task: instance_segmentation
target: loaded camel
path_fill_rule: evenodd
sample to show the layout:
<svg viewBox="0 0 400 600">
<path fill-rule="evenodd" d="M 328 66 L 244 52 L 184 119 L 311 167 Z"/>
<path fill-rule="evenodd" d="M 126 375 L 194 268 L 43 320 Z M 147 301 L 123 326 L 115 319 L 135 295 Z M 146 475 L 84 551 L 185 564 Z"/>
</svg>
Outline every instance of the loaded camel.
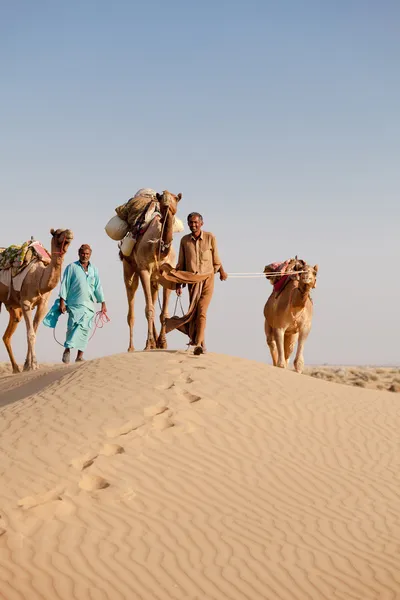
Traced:
<svg viewBox="0 0 400 600">
<path fill-rule="evenodd" d="M 177 212 L 178 203 L 183 195 L 175 195 L 165 190 L 162 194 L 156 194 L 159 203 L 161 216 L 157 215 L 153 218 L 148 227 L 138 238 L 130 256 L 126 258 L 120 250 L 120 258 L 123 263 L 123 271 L 128 303 L 128 312 L 127 319 L 130 331 L 128 352 L 134 352 L 133 336 L 134 320 L 134 303 L 135 295 L 140 280 L 145 296 L 145 313 L 148 324 L 148 331 L 145 351 L 158 348 L 163 349 L 167 348 L 165 325 L 165 320 L 168 316 L 168 306 L 171 290 L 164 287 L 160 319 L 162 325 L 159 337 L 155 326 L 155 305 L 160 284 L 158 279 L 160 274 L 160 267 L 166 264 L 175 265 L 175 252 L 172 246 L 174 217 Z"/>
<path fill-rule="evenodd" d="M 318 265 L 312 267 L 296 257 L 287 266 L 286 270 L 288 274 L 279 278 L 279 282 L 275 280 L 274 290 L 266 302 L 264 309 L 266 341 L 269 347 L 274 367 L 286 368 L 297 340 L 297 349 L 294 361 L 294 367 L 298 374 L 302 372 L 304 365 L 303 351 L 305 342 L 311 329 L 313 309 L 313 304 L 309 292 L 316 287 L 316 281 Z M 264 272 L 268 272 L 266 267 Z"/>
<path fill-rule="evenodd" d="M 51 229 L 51 261 L 47 265 L 40 261 L 36 262 L 26 275 L 21 288 L 20 292 L 10 289 L 7 285 L 0 283 L 0 309 L 3 302 L 9 313 L 9 322 L 3 338 L 14 373 L 18 373 L 20 369 L 15 360 L 11 345 L 11 339 L 23 315 L 26 324 L 28 349 L 23 371 L 37 370 L 37 364 L 35 352 L 36 331 L 46 314 L 48 301 L 52 290 L 56 287 L 60 280 L 64 257 L 73 238 L 73 232 L 68 229 Z M 36 307 L 36 312 L 33 319 L 32 312 Z"/>
</svg>

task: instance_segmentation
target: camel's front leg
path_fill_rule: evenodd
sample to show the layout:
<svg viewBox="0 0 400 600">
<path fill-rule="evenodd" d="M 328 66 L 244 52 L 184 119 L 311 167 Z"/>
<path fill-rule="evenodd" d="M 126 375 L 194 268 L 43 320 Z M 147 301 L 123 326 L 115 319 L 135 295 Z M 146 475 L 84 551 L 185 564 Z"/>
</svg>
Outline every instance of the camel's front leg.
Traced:
<svg viewBox="0 0 400 600">
<path fill-rule="evenodd" d="M 156 347 L 158 347 L 157 342 L 158 338 L 157 327 L 156 329 L 155 318 L 155 312 L 157 304 L 159 289 L 159 285 L 157 281 L 151 281 L 152 305 L 153 304 L 154 311 L 153 326 L 153 337 L 156 342 Z"/>
<path fill-rule="evenodd" d="M 146 345 L 145 350 L 156 349 L 156 341 L 154 337 L 154 307 L 152 299 L 152 293 L 150 275 L 149 271 L 141 270 L 139 274 L 144 293 L 146 306 L 145 309 L 146 318 L 148 322 L 148 332 Z"/>
<path fill-rule="evenodd" d="M 268 323 L 266 318 L 265 321 L 265 330 L 266 340 L 269 347 L 271 356 L 273 363 L 274 366 L 277 366 L 278 356 L 277 347 L 274 336 L 274 332 L 272 328 L 271 328 Z"/>
<path fill-rule="evenodd" d="M 274 329 L 274 335 L 277 347 L 278 356 L 277 365 L 277 366 L 281 368 L 285 368 L 286 367 L 286 363 L 284 349 L 284 340 L 285 330 L 281 328 L 276 328 L 278 329 Z"/>
<path fill-rule="evenodd" d="M 20 369 L 18 365 L 15 360 L 12 349 L 11 343 L 11 339 L 18 325 L 22 318 L 22 310 L 10 308 L 9 311 L 9 322 L 6 330 L 3 336 L 3 341 L 9 356 L 13 371 L 14 374 L 19 373 Z"/>
<path fill-rule="evenodd" d="M 28 349 L 26 359 L 24 366 L 24 371 L 29 371 L 37 369 L 37 363 L 35 353 L 35 346 L 36 336 L 33 324 L 32 312 L 30 303 L 25 301 L 22 305 L 22 312 L 25 320 L 27 332 L 27 339 Z"/>
<path fill-rule="evenodd" d="M 42 300 L 37 306 L 34 319 L 33 322 L 33 327 L 36 335 L 37 331 L 38 327 L 43 320 L 45 316 L 47 311 L 48 300 L 46 297 L 46 300 L 42 299 Z"/>
<path fill-rule="evenodd" d="M 303 353 L 304 345 L 309 333 L 310 329 L 305 330 L 300 330 L 295 360 L 294 361 L 294 365 L 295 369 L 298 373 L 302 373 L 304 366 L 304 360 Z"/>
<path fill-rule="evenodd" d="M 160 316 L 161 328 L 160 334 L 157 343 L 157 347 L 163 349 L 167 349 L 166 328 L 166 320 L 169 316 L 169 310 L 168 312 L 170 293 L 171 295 L 171 290 L 167 288 L 163 288 L 163 297 L 162 308 Z"/>
<path fill-rule="evenodd" d="M 124 279 L 126 290 L 128 302 L 128 309 L 127 320 L 129 328 L 129 343 L 128 352 L 134 352 L 134 347 L 133 336 L 135 319 L 134 310 L 135 295 L 138 287 L 139 279 L 138 275 L 134 273 L 132 267 L 124 259 Z"/>
<path fill-rule="evenodd" d="M 289 360 L 295 346 L 297 337 L 297 333 L 286 333 L 284 337 L 284 349 L 286 365 L 288 368 L 289 364 Z"/>
</svg>

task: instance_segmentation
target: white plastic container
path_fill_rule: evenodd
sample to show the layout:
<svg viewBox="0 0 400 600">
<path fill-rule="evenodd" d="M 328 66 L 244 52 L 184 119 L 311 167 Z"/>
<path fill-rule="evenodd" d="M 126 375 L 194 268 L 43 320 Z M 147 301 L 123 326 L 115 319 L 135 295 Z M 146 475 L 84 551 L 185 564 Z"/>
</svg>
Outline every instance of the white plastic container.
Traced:
<svg viewBox="0 0 400 600">
<path fill-rule="evenodd" d="M 105 227 L 105 231 L 110 238 L 116 241 L 122 240 L 126 235 L 128 231 L 128 225 L 126 222 L 116 215 L 109 220 L 109 221 Z"/>
<path fill-rule="evenodd" d="M 136 241 L 133 237 L 131 233 L 128 233 L 121 243 L 121 247 L 120 248 L 122 253 L 125 257 L 129 257 L 131 254 L 135 245 Z"/>
</svg>

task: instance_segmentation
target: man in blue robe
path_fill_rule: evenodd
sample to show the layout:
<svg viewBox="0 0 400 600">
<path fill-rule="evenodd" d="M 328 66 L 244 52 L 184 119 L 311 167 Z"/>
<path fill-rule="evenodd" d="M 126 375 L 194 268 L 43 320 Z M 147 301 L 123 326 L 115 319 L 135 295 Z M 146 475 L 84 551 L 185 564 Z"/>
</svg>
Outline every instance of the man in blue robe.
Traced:
<svg viewBox="0 0 400 600">
<path fill-rule="evenodd" d="M 96 313 L 95 302 L 101 303 L 101 312 L 105 314 L 107 310 L 104 299 L 104 295 L 97 268 L 90 261 L 92 250 L 88 244 L 83 244 L 79 249 L 79 260 L 67 266 L 62 279 L 60 294 L 59 309 L 62 313 L 69 312 L 66 340 L 64 344 L 65 349 L 63 354 L 62 361 L 67 364 L 70 362 L 70 349 L 77 349 L 76 363 L 83 361 L 83 354 L 86 349 L 94 318 Z"/>
</svg>

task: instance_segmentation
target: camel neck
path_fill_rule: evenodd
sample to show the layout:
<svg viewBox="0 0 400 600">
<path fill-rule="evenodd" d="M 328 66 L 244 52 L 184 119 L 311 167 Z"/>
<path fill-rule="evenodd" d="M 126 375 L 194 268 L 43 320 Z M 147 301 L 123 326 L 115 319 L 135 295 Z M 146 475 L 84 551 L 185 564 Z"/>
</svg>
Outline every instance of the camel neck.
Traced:
<svg viewBox="0 0 400 600">
<path fill-rule="evenodd" d="M 294 308 L 298 308 L 300 309 L 304 308 L 309 297 L 310 287 L 311 286 L 305 285 L 302 289 L 299 285 L 294 289 L 292 304 Z"/>
<path fill-rule="evenodd" d="M 174 216 L 169 209 L 162 220 L 162 229 L 161 248 L 162 246 L 161 255 L 167 255 L 170 249 L 173 237 L 173 224 Z"/>
<path fill-rule="evenodd" d="M 48 293 L 56 287 L 60 280 L 63 261 L 63 256 L 55 253 L 53 246 L 52 248 L 51 260 L 50 264 L 44 267 L 44 271 L 41 278 L 39 286 L 39 292 L 42 294 Z"/>
</svg>

